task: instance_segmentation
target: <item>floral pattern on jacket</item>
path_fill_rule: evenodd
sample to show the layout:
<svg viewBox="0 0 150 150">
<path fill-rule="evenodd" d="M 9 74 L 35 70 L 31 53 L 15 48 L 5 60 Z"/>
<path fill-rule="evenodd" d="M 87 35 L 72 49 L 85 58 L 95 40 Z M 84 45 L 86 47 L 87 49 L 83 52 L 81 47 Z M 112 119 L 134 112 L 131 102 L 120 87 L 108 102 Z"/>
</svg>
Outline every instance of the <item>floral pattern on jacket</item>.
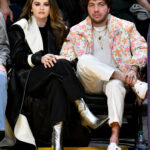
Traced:
<svg viewBox="0 0 150 150">
<path fill-rule="evenodd" d="M 129 70 L 131 65 L 137 65 L 140 67 L 146 66 L 145 65 L 147 61 L 147 44 L 145 40 L 138 32 L 134 24 L 128 21 L 123 20 L 115 17 L 109 14 L 108 18 L 107 27 L 109 35 L 109 39 L 108 43 L 111 50 L 112 56 L 114 59 L 119 69 L 125 73 Z M 60 54 L 66 57 L 66 59 L 70 60 L 70 61 L 85 54 L 92 54 L 93 52 L 93 30 L 91 20 L 88 16 L 86 19 L 71 28 L 66 41 L 63 45 L 62 49 Z"/>
</svg>

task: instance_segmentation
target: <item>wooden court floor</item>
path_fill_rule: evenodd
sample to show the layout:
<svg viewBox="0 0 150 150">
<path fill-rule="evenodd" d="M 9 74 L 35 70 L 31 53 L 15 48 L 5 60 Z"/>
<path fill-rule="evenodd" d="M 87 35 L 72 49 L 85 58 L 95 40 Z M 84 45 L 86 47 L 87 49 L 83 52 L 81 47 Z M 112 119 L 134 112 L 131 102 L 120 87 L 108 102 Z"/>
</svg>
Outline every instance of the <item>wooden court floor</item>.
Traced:
<svg viewBox="0 0 150 150">
<path fill-rule="evenodd" d="M 65 147 L 64 150 L 107 150 L 107 147 Z M 38 148 L 38 150 L 53 150 L 53 148 Z M 122 150 L 128 150 L 128 148 L 126 147 L 121 147 Z"/>
<path fill-rule="evenodd" d="M 64 150 L 107 150 L 107 147 L 65 147 Z M 38 148 L 38 150 L 53 150 L 53 148 L 43 147 L 45 148 L 40 147 L 42 148 Z M 121 147 L 122 150 L 128 150 L 128 148 L 126 147 Z M 0 150 L 8 150 L 6 149 L 1 149 L 0 147 Z"/>
</svg>

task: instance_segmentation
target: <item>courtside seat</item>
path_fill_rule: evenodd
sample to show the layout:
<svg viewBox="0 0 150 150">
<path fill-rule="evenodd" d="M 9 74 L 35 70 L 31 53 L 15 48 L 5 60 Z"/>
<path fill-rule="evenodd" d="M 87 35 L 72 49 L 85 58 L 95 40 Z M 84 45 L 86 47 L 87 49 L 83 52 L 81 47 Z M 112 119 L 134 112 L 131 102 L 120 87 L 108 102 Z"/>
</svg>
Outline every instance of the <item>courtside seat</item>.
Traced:
<svg viewBox="0 0 150 150">
<path fill-rule="evenodd" d="M 125 101 L 124 112 L 123 122 L 122 127 L 120 133 L 120 142 L 128 144 L 129 143 L 131 143 L 134 147 L 134 145 L 136 141 L 138 130 L 140 122 L 138 122 L 140 116 L 139 114 L 140 106 L 137 105 L 136 100 L 136 95 L 131 91 L 133 90 L 129 90 L 126 95 Z M 85 101 L 88 105 L 91 111 L 96 115 L 101 118 L 105 118 L 108 114 L 107 101 L 107 97 L 104 95 L 94 95 L 86 94 L 85 99 Z M 109 143 L 109 138 L 111 134 L 111 130 L 108 125 L 107 123 L 106 125 L 95 130 L 93 130 L 92 129 L 90 142 L 94 141 L 95 142 L 100 142 L 104 141 Z"/>
</svg>

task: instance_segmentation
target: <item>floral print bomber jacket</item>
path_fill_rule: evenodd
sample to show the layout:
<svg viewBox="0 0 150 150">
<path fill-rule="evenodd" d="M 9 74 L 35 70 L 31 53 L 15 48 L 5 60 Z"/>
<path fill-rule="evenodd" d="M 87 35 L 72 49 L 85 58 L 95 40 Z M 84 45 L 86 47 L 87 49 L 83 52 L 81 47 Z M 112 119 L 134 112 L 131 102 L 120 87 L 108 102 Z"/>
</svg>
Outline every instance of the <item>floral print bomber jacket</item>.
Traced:
<svg viewBox="0 0 150 150">
<path fill-rule="evenodd" d="M 116 63 L 119 69 L 125 73 L 126 72 L 130 69 L 131 65 L 136 65 L 140 67 L 146 66 L 145 65 L 147 61 L 147 44 L 145 40 L 138 32 L 134 24 L 128 21 L 123 20 L 115 17 L 109 14 L 108 18 L 107 27 L 109 35 L 109 39 L 108 43 L 111 50 L 112 56 Z M 78 58 L 83 55 L 86 54 L 92 54 L 93 52 L 93 29 L 92 25 L 91 20 L 88 16 L 86 19 L 71 28 L 66 40 L 63 45 L 60 54 L 66 57 L 66 59 L 70 60 L 71 61 L 76 58 Z"/>
</svg>

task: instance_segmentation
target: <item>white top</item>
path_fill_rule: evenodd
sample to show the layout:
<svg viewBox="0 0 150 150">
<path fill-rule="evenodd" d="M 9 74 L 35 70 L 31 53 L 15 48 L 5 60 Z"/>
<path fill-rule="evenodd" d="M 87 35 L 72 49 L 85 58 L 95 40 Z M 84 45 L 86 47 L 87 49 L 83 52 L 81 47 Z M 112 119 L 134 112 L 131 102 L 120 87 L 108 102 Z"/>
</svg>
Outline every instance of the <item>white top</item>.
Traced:
<svg viewBox="0 0 150 150">
<path fill-rule="evenodd" d="M 93 55 L 100 60 L 100 62 L 104 63 L 111 66 L 115 68 L 117 68 L 117 66 L 115 62 L 111 53 L 111 50 L 109 46 L 109 37 L 107 29 L 107 27 L 105 26 L 101 27 L 94 27 L 93 33 L 94 39 L 94 50 Z"/>
</svg>

